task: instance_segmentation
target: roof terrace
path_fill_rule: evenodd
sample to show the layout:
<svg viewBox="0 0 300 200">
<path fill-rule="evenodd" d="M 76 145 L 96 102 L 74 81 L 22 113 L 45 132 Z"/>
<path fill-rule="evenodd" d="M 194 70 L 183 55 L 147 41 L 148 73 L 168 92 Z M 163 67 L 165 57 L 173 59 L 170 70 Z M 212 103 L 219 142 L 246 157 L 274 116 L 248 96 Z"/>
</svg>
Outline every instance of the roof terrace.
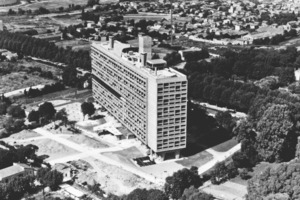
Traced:
<svg viewBox="0 0 300 200">
<path fill-rule="evenodd" d="M 111 41 L 106 41 L 108 42 L 94 43 L 92 44 L 97 48 L 105 49 L 105 52 L 118 58 L 122 58 L 118 60 L 121 61 L 122 59 L 122 63 L 126 63 L 131 66 L 134 70 L 148 77 L 149 77 L 149 74 L 152 78 L 159 79 L 175 77 L 180 77 L 184 76 L 184 75 L 177 71 L 171 68 L 166 68 L 166 61 L 162 59 L 147 60 L 145 65 L 142 64 L 141 60 L 141 56 L 139 52 L 138 53 L 138 48 L 133 47 L 129 44 L 122 43 L 118 41 L 113 41 L 113 44 L 111 44 Z"/>
</svg>

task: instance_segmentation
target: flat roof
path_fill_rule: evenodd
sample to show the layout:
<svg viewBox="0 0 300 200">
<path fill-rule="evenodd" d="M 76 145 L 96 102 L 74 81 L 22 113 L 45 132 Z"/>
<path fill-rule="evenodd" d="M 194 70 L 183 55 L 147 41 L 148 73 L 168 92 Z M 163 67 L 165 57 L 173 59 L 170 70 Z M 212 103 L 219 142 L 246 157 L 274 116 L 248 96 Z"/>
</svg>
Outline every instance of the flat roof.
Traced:
<svg viewBox="0 0 300 200">
<path fill-rule="evenodd" d="M 167 62 L 165 60 L 161 59 L 154 59 L 152 60 L 147 60 L 147 63 L 155 65 L 158 64 L 166 64 Z"/>
<path fill-rule="evenodd" d="M 132 55 L 131 55 L 127 53 L 123 53 L 122 50 L 126 48 L 133 47 L 129 44 L 122 43 L 118 41 L 114 41 L 114 48 L 112 49 L 110 48 L 108 40 L 107 42 L 93 42 L 92 45 L 93 46 L 98 49 L 105 50 L 104 52 L 113 57 L 118 61 L 124 64 L 136 72 L 142 75 L 142 76 L 149 77 L 156 79 L 161 79 L 175 77 L 185 77 L 185 75 L 171 68 L 167 68 L 159 70 L 156 71 L 144 66 L 143 65 L 142 67 L 140 62 L 138 62 L 131 61 L 127 58 L 131 57 L 132 58 L 139 58 L 138 53 L 134 51 Z M 159 64 L 166 63 L 166 61 L 162 59 L 156 59 L 152 60 L 147 60 L 148 63 L 153 64 Z"/>
<path fill-rule="evenodd" d="M 70 185 L 66 184 L 62 184 L 64 185 L 60 185 L 61 188 L 70 194 L 78 198 L 83 197 L 85 194 L 79 190 Z"/>
<path fill-rule="evenodd" d="M 17 164 L 14 165 L 6 168 L 5 168 L 1 170 L 0 171 L 0 179 L 1 179 L 12 176 L 13 175 L 24 171 L 24 168 L 23 167 L 30 167 L 26 165 L 22 167 L 21 166 Z"/>
</svg>

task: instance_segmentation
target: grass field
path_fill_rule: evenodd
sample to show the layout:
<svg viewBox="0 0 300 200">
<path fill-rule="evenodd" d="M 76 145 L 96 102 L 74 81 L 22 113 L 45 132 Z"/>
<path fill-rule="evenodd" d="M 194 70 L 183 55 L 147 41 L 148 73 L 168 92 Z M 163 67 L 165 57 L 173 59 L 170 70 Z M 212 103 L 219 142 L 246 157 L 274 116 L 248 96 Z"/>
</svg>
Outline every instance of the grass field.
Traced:
<svg viewBox="0 0 300 200">
<path fill-rule="evenodd" d="M 18 62 L 3 62 L 0 64 L 0 68 L 2 67 L 7 68 L 8 66 L 12 73 L 3 75 L 0 76 L 0 93 L 4 93 L 19 89 L 37 85 L 42 84 L 42 85 L 49 84 L 56 82 L 56 81 L 49 79 L 43 78 L 39 76 L 39 73 L 30 73 L 24 72 L 22 71 L 26 71 L 27 68 L 32 68 L 37 67 L 41 68 L 42 71 L 51 71 L 54 77 L 58 77 L 62 75 L 62 70 L 59 69 L 52 66 L 34 61 L 27 61 L 24 59 L 20 60 L 16 61 Z"/>
<path fill-rule="evenodd" d="M 56 45 L 56 46 L 60 47 L 65 48 L 65 49 L 69 47 L 76 51 L 83 50 L 88 50 L 89 52 L 91 45 L 91 43 L 86 41 L 80 40 L 66 40 L 64 41 L 60 41 L 55 43 Z"/>
<path fill-rule="evenodd" d="M 30 10 L 28 9 L 35 10 L 41 8 L 39 7 L 44 7 L 48 9 L 48 10 L 59 9 L 57 8 L 62 7 L 66 8 L 69 7 L 70 4 L 79 5 L 85 5 L 87 4 L 87 0 L 42 0 L 36 1 L 38 0 L 32 0 L 31 3 L 24 2 L 26 3 L 24 4 L 19 4 L 5 7 L 1 7 L 0 12 L 6 12 L 10 9 L 15 9 L 16 11 L 19 7 L 20 8 L 24 10 Z"/>
<path fill-rule="evenodd" d="M 213 150 L 220 152 L 225 152 L 229 150 L 234 147 L 234 146 L 238 144 L 238 143 L 235 139 L 231 139 L 229 140 L 219 144 L 216 146 L 212 147 Z"/>
<path fill-rule="evenodd" d="M 212 160 L 213 156 L 209 153 L 205 151 L 201 152 L 192 156 L 188 157 L 187 158 L 182 160 L 176 161 L 176 163 L 183 165 L 185 167 L 189 168 L 193 166 L 201 166 L 211 160 Z"/>
<path fill-rule="evenodd" d="M 14 73 L 3 75 L 0 78 L 0 93 L 4 93 L 19 89 L 20 89 L 37 85 L 42 84 L 51 84 L 55 82 L 54 80 L 46 79 L 39 76 L 37 76 L 25 73 L 26 72 L 14 72 Z"/>
<path fill-rule="evenodd" d="M 247 180 L 240 179 L 242 178 L 238 175 L 238 176 L 230 180 L 231 182 L 246 186 L 247 186 Z"/>
<path fill-rule="evenodd" d="M 32 60 L 27 61 L 24 59 L 20 60 L 17 61 L 18 65 L 21 65 L 27 68 L 30 67 L 39 67 L 43 70 L 41 71 L 51 71 L 54 76 L 61 76 L 62 74 L 62 70 L 58 68 L 51 65 L 49 65 L 42 63 Z"/>
</svg>

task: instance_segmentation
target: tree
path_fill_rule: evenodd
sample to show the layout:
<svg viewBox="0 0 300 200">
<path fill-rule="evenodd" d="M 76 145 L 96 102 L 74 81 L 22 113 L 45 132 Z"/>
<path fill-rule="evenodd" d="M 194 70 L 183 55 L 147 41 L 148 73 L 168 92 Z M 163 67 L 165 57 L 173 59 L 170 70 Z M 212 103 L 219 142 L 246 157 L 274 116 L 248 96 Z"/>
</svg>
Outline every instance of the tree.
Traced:
<svg viewBox="0 0 300 200">
<path fill-rule="evenodd" d="M 279 165 L 273 165 L 271 164 L 265 169 L 260 173 L 258 173 L 248 181 L 248 185 L 247 189 L 248 191 L 247 200 L 262 200 L 269 199 L 267 200 L 281 199 L 279 200 L 286 199 L 300 199 L 299 175 L 299 170 L 300 166 L 299 159 L 296 159 L 288 163 L 283 163 Z M 283 198 L 277 198 L 281 196 Z"/>
<path fill-rule="evenodd" d="M 211 179 L 210 179 L 213 185 L 214 184 L 220 184 L 222 182 L 227 180 L 228 178 L 228 170 L 225 164 L 225 162 L 220 162 L 216 164 L 212 172 L 211 173 Z"/>
<path fill-rule="evenodd" d="M 9 105 L 5 102 L 0 102 L 0 115 L 3 115 L 7 113 L 7 109 Z"/>
<path fill-rule="evenodd" d="M 146 189 L 142 189 L 138 188 L 132 191 L 132 192 L 128 194 L 126 199 L 131 200 L 147 200 L 147 197 L 148 193 Z"/>
<path fill-rule="evenodd" d="M 147 200 L 167 200 L 169 199 L 163 191 L 156 189 L 150 189 L 148 192 L 147 196 Z"/>
<path fill-rule="evenodd" d="M 40 115 L 40 119 L 44 119 L 44 120 L 48 121 L 52 119 L 53 119 L 54 115 L 55 115 L 56 111 L 52 103 L 48 102 L 46 102 L 39 106 L 39 107 L 38 111 Z"/>
<path fill-rule="evenodd" d="M 55 190 L 58 189 L 59 185 L 62 183 L 63 179 L 63 174 L 59 172 L 56 170 L 52 170 L 47 173 L 46 173 L 45 177 L 44 177 L 47 184 L 51 189 L 51 190 Z"/>
<path fill-rule="evenodd" d="M 160 58 L 158 54 L 154 53 L 151 59 L 159 59 Z"/>
<path fill-rule="evenodd" d="M 4 121 L 4 122 L 3 126 L 8 133 L 14 133 L 18 132 L 22 130 L 24 126 L 24 120 L 22 119 L 16 119 L 12 117 L 6 117 Z"/>
<path fill-rule="evenodd" d="M 93 103 L 83 102 L 81 105 L 81 110 L 83 114 L 84 117 L 87 115 L 91 116 L 92 115 L 95 113 L 95 108 Z"/>
<path fill-rule="evenodd" d="M 2 196 L 5 197 L 0 199 L 6 200 L 17 199 L 18 199 L 22 198 L 25 193 L 28 192 L 32 192 L 35 187 L 34 182 L 34 177 L 29 175 L 22 177 L 15 177 L 9 180 L 8 184 L 0 183 L 0 191 L 2 191 L 2 194 L 0 194 L 0 197 Z"/>
<path fill-rule="evenodd" d="M 66 67 L 64 70 L 62 75 L 63 83 L 68 86 L 76 86 L 78 80 L 77 77 L 77 71 L 75 67 Z"/>
<path fill-rule="evenodd" d="M 231 179 L 237 176 L 238 175 L 238 171 L 234 164 L 234 162 L 233 164 L 232 162 L 227 165 L 227 170 L 228 178 Z"/>
<path fill-rule="evenodd" d="M 171 52 L 173 53 L 168 53 L 163 59 L 166 61 L 168 66 L 176 65 L 177 64 L 181 62 L 181 55 L 177 52 Z"/>
<path fill-rule="evenodd" d="M 182 195 L 184 191 L 184 189 L 188 188 L 191 186 L 199 187 L 202 183 L 198 173 L 195 173 L 195 168 L 192 169 L 194 170 L 190 170 L 186 168 L 176 172 L 171 176 L 167 177 L 166 180 L 165 187 L 164 185 L 166 195 L 171 198 L 175 199 L 179 199 Z"/>
<path fill-rule="evenodd" d="M 99 0 L 88 0 L 87 5 L 87 6 L 91 7 L 94 6 L 94 5 L 99 3 Z"/>
<path fill-rule="evenodd" d="M 235 123 L 229 111 L 225 111 L 225 112 L 220 111 L 216 114 L 215 118 L 219 125 L 226 129 L 226 130 L 231 131 L 233 128 L 235 124 Z"/>
<path fill-rule="evenodd" d="M 52 170 L 48 168 L 40 168 L 37 172 L 37 180 L 40 181 L 41 184 L 45 186 L 48 186 L 52 189 L 50 190 L 54 190 L 58 189 L 58 186 L 62 183 L 63 179 L 63 174 L 59 172 L 56 170 Z"/>
<path fill-rule="evenodd" d="M 246 154 L 242 152 L 237 152 L 233 154 L 232 159 L 235 166 L 235 167 L 240 168 L 246 168 L 251 167 L 250 162 L 249 164 L 249 160 Z"/>
<path fill-rule="evenodd" d="M 7 113 L 11 116 L 15 118 L 25 118 L 26 116 L 25 112 L 21 107 L 20 105 L 16 105 L 14 104 L 10 106 L 7 109 Z"/>
<path fill-rule="evenodd" d="M 286 86 L 294 82 L 295 80 L 294 69 L 292 68 L 277 68 L 275 69 L 276 75 L 280 76 L 279 77 L 279 84 L 282 86 Z"/>
<path fill-rule="evenodd" d="M 261 133 L 257 137 L 257 148 L 259 153 L 261 157 L 264 161 L 273 162 L 287 161 L 295 157 L 296 144 L 297 138 L 296 140 L 296 135 L 294 129 L 294 125 L 291 116 L 291 112 L 287 105 L 282 105 L 274 104 L 268 108 L 264 113 L 262 117 L 258 122 L 256 127 L 258 132 Z"/>
<path fill-rule="evenodd" d="M 28 121 L 31 122 L 39 122 L 40 117 L 39 112 L 39 111 L 32 110 L 28 115 Z"/>
<path fill-rule="evenodd" d="M 241 179 L 246 180 L 247 180 L 252 177 L 249 175 L 249 171 L 248 170 L 244 168 L 243 170 L 242 168 L 242 170 L 239 175 L 240 175 Z"/>
<path fill-rule="evenodd" d="M 198 188 L 197 190 L 194 186 L 190 186 L 192 187 L 185 189 L 183 194 L 181 200 L 213 200 L 215 199 L 212 195 L 204 193 L 205 192 L 200 192 Z"/>
<path fill-rule="evenodd" d="M 254 128 L 252 124 L 246 119 L 239 121 L 236 126 L 233 130 L 233 134 L 235 138 L 238 142 L 240 142 L 246 139 L 248 139 L 255 140 L 256 134 L 253 130 Z"/>
<path fill-rule="evenodd" d="M 60 110 L 55 114 L 55 119 L 58 120 L 60 120 L 66 125 L 68 121 L 68 115 L 65 108 L 64 108 Z"/>
</svg>

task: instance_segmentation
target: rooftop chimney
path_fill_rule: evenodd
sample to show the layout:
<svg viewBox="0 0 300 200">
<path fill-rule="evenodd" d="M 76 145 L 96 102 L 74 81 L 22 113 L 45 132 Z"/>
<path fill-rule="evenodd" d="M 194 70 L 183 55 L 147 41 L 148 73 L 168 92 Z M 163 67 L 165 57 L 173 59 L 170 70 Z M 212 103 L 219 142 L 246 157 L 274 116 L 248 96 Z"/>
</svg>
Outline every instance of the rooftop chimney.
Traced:
<svg viewBox="0 0 300 200">
<path fill-rule="evenodd" d="M 151 59 L 152 53 L 152 38 L 149 36 L 141 34 L 139 34 L 139 51 L 140 55 L 142 53 L 147 53 L 148 60 L 149 59 Z"/>
<path fill-rule="evenodd" d="M 141 66 L 145 67 L 146 66 L 147 58 L 147 53 L 141 53 L 140 56 L 141 62 Z"/>
<path fill-rule="evenodd" d="M 109 36 L 109 48 L 112 49 L 114 48 L 114 40 L 113 36 Z"/>
</svg>

